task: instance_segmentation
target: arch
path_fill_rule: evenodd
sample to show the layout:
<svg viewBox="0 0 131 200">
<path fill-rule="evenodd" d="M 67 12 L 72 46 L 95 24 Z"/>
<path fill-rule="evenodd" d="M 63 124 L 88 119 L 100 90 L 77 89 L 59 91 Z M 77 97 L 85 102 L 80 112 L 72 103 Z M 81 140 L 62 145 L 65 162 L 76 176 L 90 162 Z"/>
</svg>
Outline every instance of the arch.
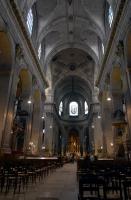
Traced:
<svg viewBox="0 0 131 200">
<path fill-rule="evenodd" d="M 54 56 L 55 58 L 55 55 L 59 53 L 63 50 L 70 48 L 72 48 L 72 45 L 71 44 L 67 42 L 68 43 L 64 43 L 60 45 L 58 45 L 49 53 L 45 59 L 45 64 L 44 62 L 45 70 L 45 72 L 48 68 L 48 66 L 51 61 Z M 92 57 L 96 65 L 98 62 L 98 58 L 92 49 L 87 45 L 80 43 L 79 44 L 78 42 L 74 44 L 73 47 L 74 48 L 79 49 L 84 51 Z"/>
<path fill-rule="evenodd" d="M 84 90 L 85 88 L 86 94 L 87 92 L 87 87 L 88 89 L 91 97 L 93 90 L 92 92 L 93 89 L 89 81 L 84 79 L 85 78 L 78 77 L 78 75 L 74 75 L 70 76 L 66 75 L 68 76 L 63 77 L 57 81 L 54 85 L 53 90 L 53 94 L 55 94 L 57 88 L 59 88 L 59 90 L 65 81 L 66 84 L 70 84 L 69 83 L 68 79 L 71 79 L 73 77 L 80 81 L 80 82 L 84 84 L 81 85 Z"/>
<path fill-rule="evenodd" d="M 77 23 L 80 22 L 79 24 L 87 24 L 85 25 L 89 24 L 88 29 L 85 29 L 91 31 L 99 37 L 102 42 L 104 39 L 104 35 L 100 28 L 93 23 L 91 25 L 91 22 L 85 18 L 76 16 Z M 40 42 L 41 41 L 50 33 L 48 32 L 52 32 L 54 29 L 52 31 L 52 27 L 51 24 L 46 25 L 48 26 L 42 28 L 40 32 L 38 37 Z M 58 18 L 58 19 L 53 21 L 53 25 L 54 23 L 56 27 L 59 26 L 60 26 L 60 24 L 66 23 L 66 19 L 67 21 L 66 17 L 61 17 L 63 18 Z M 54 30 L 57 31 L 57 29 Z"/>
</svg>

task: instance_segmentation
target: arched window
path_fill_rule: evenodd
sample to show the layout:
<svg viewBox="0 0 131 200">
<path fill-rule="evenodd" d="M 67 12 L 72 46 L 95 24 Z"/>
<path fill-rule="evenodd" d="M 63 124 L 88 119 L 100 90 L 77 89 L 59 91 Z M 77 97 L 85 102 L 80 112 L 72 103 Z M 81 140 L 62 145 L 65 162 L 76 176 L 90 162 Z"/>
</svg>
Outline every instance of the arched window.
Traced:
<svg viewBox="0 0 131 200">
<path fill-rule="evenodd" d="M 88 105 L 86 101 L 84 102 L 85 114 L 88 114 Z"/>
<path fill-rule="evenodd" d="M 61 117 L 61 115 L 63 111 L 63 102 L 61 101 L 59 105 L 59 114 Z"/>
<path fill-rule="evenodd" d="M 78 116 L 78 103 L 76 102 L 70 102 L 69 107 L 69 115 L 72 116 Z"/>
<path fill-rule="evenodd" d="M 40 60 L 41 56 L 42 48 L 41 49 L 41 45 L 40 43 L 38 50 L 38 57 Z"/>
<path fill-rule="evenodd" d="M 108 17 L 109 26 L 111 27 L 112 26 L 113 18 L 113 11 L 111 6 L 109 6 Z"/>
<path fill-rule="evenodd" d="M 31 36 L 32 33 L 33 23 L 33 16 L 32 9 L 30 9 L 27 16 L 27 20 L 26 24 L 27 23 L 28 30 Z"/>
<path fill-rule="evenodd" d="M 102 44 L 102 53 L 104 54 L 105 51 L 103 43 Z"/>
</svg>

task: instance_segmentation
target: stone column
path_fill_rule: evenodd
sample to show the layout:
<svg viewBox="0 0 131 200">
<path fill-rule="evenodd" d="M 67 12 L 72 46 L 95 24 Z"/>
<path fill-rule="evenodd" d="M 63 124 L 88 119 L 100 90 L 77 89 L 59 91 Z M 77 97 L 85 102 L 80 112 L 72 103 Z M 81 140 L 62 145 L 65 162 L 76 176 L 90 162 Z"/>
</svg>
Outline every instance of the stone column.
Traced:
<svg viewBox="0 0 131 200">
<path fill-rule="evenodd" d="M 103 135 L 103 152 L 105 157 L 112 157 L 113 155 L 114 147 L 113 149 L 114 141 L 114 134 L 112 128 L 112 98 L 110 95 L 110 101 L 107 100 L 108 96 L 108 91 L 103 91 L 102 95 L 101 104 L 101 110 L 102 120 L 101 120 Z"/>
<path fill-rule="evenodd" d="M 10 145 L 11 131 L 12 122 L 13 118 L 13 114 L 14 98 L 13 94 L 14 88 L 13 90 L 14 84 L 13 85 L 14 71 L 15 71 L 13 68 L 11 72 L 3 72 L 2 70 L 2 74 L 0 78 L 0 114 L 0 141 L 1 147 L 0 147 L 2 152 L 5 153 L 11 153 Z"/>
<path fill-rule="evenodd" d="M 50 102 L 49 103 L 47 102 L 46 101 L 44 109 L 46 114 L 45 115 L 45 151 L 46 155 L 52 156 L 53 152 L 53 128 L 54 130 L 53 116 L 54 104 Z"/>
</svg>

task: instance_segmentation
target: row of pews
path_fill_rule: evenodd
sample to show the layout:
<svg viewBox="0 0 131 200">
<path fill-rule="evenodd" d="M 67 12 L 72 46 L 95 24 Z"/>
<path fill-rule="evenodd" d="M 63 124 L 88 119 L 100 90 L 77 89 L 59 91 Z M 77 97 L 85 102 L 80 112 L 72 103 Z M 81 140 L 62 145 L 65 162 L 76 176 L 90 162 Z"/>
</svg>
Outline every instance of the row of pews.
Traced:
<svg viewBox="0 0 131 200">
<path fill-rule="evenodd" d="M 32 157 L 29 157 L 25 158 L 16 159 L 10 158 L 1 158 L 0 161 L 0 192 L 3 193 L 7 194 L 10 190 L 11 191 L 15 194 L 16 192 L 19 193 L 22 191 L 27 190 L 29 185 L 34 184 L 36 184 L 45 179 L 46 177 L 47 176 L 54 172 L 56 168 L 61 167 L 63 166 L 63 162 L 62 159 L 58 158 L 54 158 Z"/>
<path fill-rule="evenodd" d="M 77 178 L 79 185 L 79 187 L 78 200 L 127 200 L 131 199 L 131 162 L 126 161 L 122 160 L 102 160 L 92 161 L 88 160 L 84 159 L 86 160 L 78 160 L 77 165 Z"/>
</svg>

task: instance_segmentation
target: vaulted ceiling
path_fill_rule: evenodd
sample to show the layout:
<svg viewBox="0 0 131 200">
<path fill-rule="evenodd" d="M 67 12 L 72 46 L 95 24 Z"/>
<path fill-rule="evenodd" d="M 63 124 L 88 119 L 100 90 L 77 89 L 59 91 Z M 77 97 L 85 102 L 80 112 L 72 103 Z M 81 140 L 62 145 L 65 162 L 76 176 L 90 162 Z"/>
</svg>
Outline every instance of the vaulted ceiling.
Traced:
<svg viewBox="0 0 131 200">
<path fill-rule="evenodd" d="M 36 39 L 38 46 L 41 42 L 44 53 L 42 54 L 43 58 L 43 70 L 46 74 L 47 79 L 50 83 L 50 89 L 58 94 L 56 91 L 60 83 L 63 84 L 64 89 L 60 91 L 65 95 L 68 91 L 70 78 L 67 77 L 74 77 L 75 80 L 82 79 L 84 82 L 79 82 L 75 81 L 77 91 L 83 88 L 83 84 L 86 85 L 85 95 L 88 93 L 93 94 L 96 79 L 99 67 L 100 60 L 102 56 L 102 43 L 105 43 L 106 37 L 105 24 L 106 10 L 110 3 L 111 5 L 113 0 L 28 0 L 27 5 L 28 9 L 34 7 L 34 13 L 37 19 L 36 23 L 37 25 Z M 90 87 L 91 92 L 88 91 Z M 65 86 L 67 83 L 67 87 Z"/>
<path fill-rule="evenodd" d="M 55 55 L 55 53 L 60 51 L 66 48 L 78 48 L 83 50 L 89 54 L 96 62 L 99 58 L 99 51 L 98 44 L 104 40 L 105 31 L 104 28 L 105 3 L 105 0 L 64 0 L 60 1 L 56 0 L 37 0 L 36 3 L 36 8 L 39 22 L 38 27 L 38 36 L 39 42 L 43 42 L 45 46 L 45 64 L 47 64 L 51 58 Z"/>
</svg>

